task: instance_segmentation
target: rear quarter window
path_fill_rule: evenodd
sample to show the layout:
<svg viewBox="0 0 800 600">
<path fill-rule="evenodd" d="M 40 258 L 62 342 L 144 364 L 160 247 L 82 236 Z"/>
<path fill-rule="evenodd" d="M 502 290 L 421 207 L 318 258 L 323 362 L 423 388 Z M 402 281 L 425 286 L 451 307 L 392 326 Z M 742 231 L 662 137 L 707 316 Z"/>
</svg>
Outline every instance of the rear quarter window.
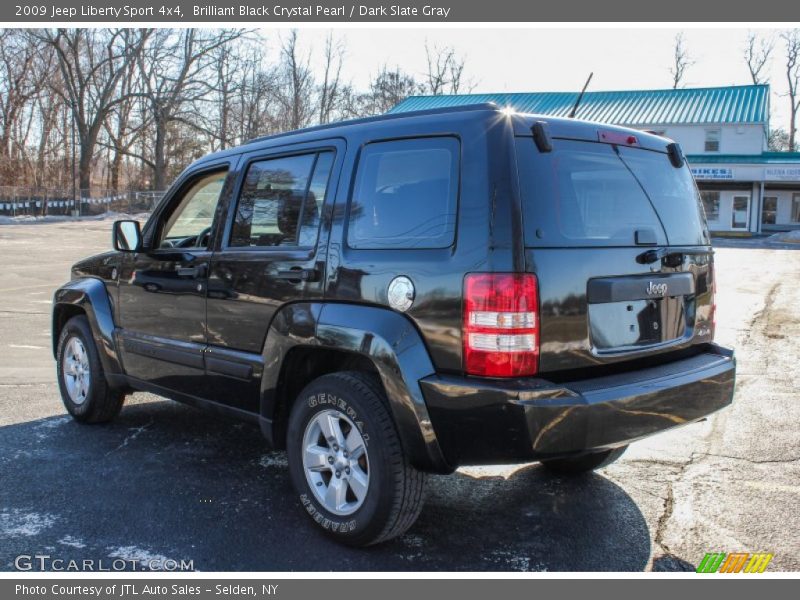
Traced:
<svg viewBox="0 0 800 600">
<path fill-rule="evenodd" d="M 347 235 L 348 246 L 357 249 L 447 248 L 454 243 L 458 188 L 459 158 L 459 141 L 452 137 L 437 137 L 368 143 L 362 150 L 358 165 L 349 211 Z"/>
</svg>

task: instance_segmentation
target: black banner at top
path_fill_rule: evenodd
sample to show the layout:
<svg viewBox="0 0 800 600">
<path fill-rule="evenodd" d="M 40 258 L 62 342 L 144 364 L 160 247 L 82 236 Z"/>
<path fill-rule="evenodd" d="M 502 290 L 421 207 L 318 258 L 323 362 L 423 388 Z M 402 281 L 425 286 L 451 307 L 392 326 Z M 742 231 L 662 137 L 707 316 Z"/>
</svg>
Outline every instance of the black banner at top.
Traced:
<svg viewBox="0 0 800 600">
<path fill-rule="evenodd" d="M 398 1 L 362 0 L 358 2 L 330 0 L 321 1 L 287 0 L 72 0 L 45 1 L 28 0 L 10 0 L 0 4 L 0 22 L 7 24 L 70 24 L 82 22 L 109 22 L 132 23 L 157 22 L 188 23 L 318 23 L 341 24 L 360 22 L 409 23 L 419 22 L 448 23 L 515 22 L 726 22 L 754 23 L 800 21 L 800 2 L 780 0 L 578 0 L 559 2 L 548 0 L 404 0 Z"/>
</svg>

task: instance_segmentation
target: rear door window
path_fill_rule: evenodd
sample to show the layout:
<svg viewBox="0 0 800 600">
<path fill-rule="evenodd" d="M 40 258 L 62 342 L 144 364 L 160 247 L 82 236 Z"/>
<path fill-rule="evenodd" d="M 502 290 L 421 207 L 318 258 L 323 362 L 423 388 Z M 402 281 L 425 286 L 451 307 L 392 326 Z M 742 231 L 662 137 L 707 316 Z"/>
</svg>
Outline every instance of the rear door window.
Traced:
<svg viewBox="0 0 800 600">
<path fill-rule="evenodd" d="M 362 149 L 349 210 L 347 241 L 349 247 L 359 249 L 443 248 L 453 245 L 454 239 L 458 188 L 459 142 L 455 137 L 439 137 L 380 142 L 368 144 Z"/>
<path fill-rule="evenodd" d="M 321 210 L 334 157 L 333 151 L 321 152 L 263 160 L 251 164 L 248 168 L 237 205 L 229 245 L 233 247 L 263 247 L 286 246 L 312 247 L 316 244 L 319 227 Z"/>
<path fill-rule="evenodd" d="M 626 246 L 635 245 L 636 231 L 647 230 L 653 232 L 657 244 L 702 244 L 704 231 L 696 188 L 687 167 L 678 170 L 672 166 L 666 154 L 639 149 L 616 148 L 610 144 L 558 139 L 551 153 L 540 153 L 530 137 L 519 137 L 516 142 L 519 179 L 522 197 L 526 245 L 547 247 Z"/>
</svg>

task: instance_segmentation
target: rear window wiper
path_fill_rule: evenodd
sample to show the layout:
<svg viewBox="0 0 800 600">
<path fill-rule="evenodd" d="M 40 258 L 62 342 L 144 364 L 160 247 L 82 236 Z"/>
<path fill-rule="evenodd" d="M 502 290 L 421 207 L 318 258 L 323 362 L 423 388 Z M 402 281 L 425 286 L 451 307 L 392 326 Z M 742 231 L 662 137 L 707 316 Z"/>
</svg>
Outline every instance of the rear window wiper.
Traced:
<svg viewBox="0 0 800 600">
<path fill-rule="evenodd" d="M 675 267 L 683 263 L 683 257 L 687 255 L 705 255 L 713 253 L 713 250 L 707 249 L 680 249 L 663 247 L 648 250 L 638 255 L 635 259 L 641 264 L 650 264 L 660 260 L 665 260 L 667 266 Z"/>
</svg>

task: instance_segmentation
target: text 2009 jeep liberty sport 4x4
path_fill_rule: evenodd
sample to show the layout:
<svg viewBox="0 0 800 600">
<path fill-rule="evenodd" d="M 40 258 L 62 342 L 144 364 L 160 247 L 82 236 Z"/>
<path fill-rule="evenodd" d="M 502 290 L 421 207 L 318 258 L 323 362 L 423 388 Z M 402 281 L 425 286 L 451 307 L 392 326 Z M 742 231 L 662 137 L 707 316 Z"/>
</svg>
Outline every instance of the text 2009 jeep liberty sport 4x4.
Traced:
<svg viewBox="0 0 800 600">
<path fill-rule="evenodd" d="M 376 117 L 265 138 L 200 159 L 180 176 L 141 230 L 134 220 L 114 224 L 114 251 L 81 261 L 73 267 L 71 281 L 54 294 L 53 332 L 60 390 L 67 409 L 79 421 L 98 422 L 114 418 L 130 390 L 144 390 L 258 423 L 272 446 L 287 449 L 290 473 L 302 505 L 317 525 L 342 542 L 359 546 L 389 539 L 411 527 L 421 509 L 426 472 L 447 473 L 462 465 L 539 460 L 553 472 L 572 473 L 596 469 L 619 457 L 630 441 L 704 417 L 731 403 L 736 368 L 732 352 L 714 344 L 714 259 L 696 186 L 679 147 L 665 138 L 611 126 L 504 112 L 492 104 Z"/>
</svg>

